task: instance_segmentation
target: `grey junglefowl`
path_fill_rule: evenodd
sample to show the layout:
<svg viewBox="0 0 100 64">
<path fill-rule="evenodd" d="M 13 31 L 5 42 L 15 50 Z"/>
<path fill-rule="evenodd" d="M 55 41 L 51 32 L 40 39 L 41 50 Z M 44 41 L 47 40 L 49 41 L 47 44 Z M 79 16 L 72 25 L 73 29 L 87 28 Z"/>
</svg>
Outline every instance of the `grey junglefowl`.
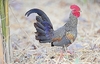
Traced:
<svg viewBox="0 0 100 64">
<path fill-rule="evenodd" d="M 34 27 L 35 27 L 37 32 L 35 32 L 36 34 L 36 40 L 37 40 L 41 43 L 45 43 L 50 42 L 51 44 L 51 46 L 66 46 L 66 47 L 70 45 L 70 44 L 74 42 L 77 36 L 77 28 L 78 18 L 80 15 L 80 10 L 79 6 L 75 5 L 72 5 L 70 6 L 71 12 L 67 21 L 65 25 L 61 27 L 56 30 L 53 30 L 53 26 L 49 18 L 48 17 L 42 10 L 38 9 L 32 9 L 27 12 L 26 12 L 25 16 L 28 16 L 32 13 L 36 13 L 39 15 L 37 16 L 36 17 L 37 22 L 35 24 L 34 22 Z"/>
</svg>

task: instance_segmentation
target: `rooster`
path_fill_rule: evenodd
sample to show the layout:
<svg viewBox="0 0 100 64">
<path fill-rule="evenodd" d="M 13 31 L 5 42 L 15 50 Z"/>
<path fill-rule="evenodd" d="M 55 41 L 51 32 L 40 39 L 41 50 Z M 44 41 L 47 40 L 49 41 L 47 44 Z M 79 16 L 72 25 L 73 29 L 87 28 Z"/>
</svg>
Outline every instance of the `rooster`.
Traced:
<svg viewBox="0 0 100 64">
<path fill-rule="evenodd" d="M 65 25 L 61 27 L 56 30 L 53 29 L 53 26 L 49 18 L 48 17 L 42 10 L 38 9 L 34 8 L 36 9 L 32 9 L 27 12 L 26 12 L 25 16 L 28 16 L 32 13 L 36 13 L 39 15 L 37 16 L 36 17 L 37 22 L 35 24 L 34 22 L 34 27 L 35 27 L 37 32 L 34 33 L 36 33 L 35 38 L 36 36 L 36 40 L 37 40 L 41 43 L 45 43 L 50 42 L 51 44 L 51 46 L 68 46 L 74 42 L 77 36 L 77 28 L 78 18 L 80 15 L 80 10 L 79 6 L 75 5 L 71 5 L 70 7 L 71 11 L 68 19 Z"/>
</svg>

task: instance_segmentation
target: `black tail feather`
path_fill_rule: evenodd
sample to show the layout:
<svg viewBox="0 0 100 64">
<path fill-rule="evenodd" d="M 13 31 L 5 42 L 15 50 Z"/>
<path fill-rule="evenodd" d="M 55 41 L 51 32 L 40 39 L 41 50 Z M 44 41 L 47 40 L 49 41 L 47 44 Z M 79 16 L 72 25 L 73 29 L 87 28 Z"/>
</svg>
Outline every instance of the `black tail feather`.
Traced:
<svg viewBox="0 0 100 64">
<path fill-rule="evenodd" d="M 43 22 L 42 18 L 40 17 L 42 16 L 36 16 L 36 20 L 41 23 Z"/>
<path fill-rule="evenodd" d="M 36 13 L 40 16 L 36 16 L 36 19 L 37 21 L 38 22 L 34 23 L 34 27 L 35 27 L 37 32 L 34 33 L 36 33 L 36 37 L 35 35 L 37 41 L 38 39 L 40 43 L 44 43 L 49 42 L 52 40 L 53 32 L 53 27 L 51 23 L 51 22 L 48 17 L 42 10 L 38 9 L 32 9 L 30 10 L 27 12 L 26 12 L 25 16 L 28 16 L 32 13 Z"/>
<path fill-rule="evenodd" d="M 46 40 L 48 39 L 44 40 L 39 40 L 40 43 L 44 43 L 51 42 L 51 40 L 50 39 Z"/>
<path fill-rule="evenodd" d="M 37 34 L 36 39 L 39 40 L 46 40 L 49 39 L 45 37 L 47 36 L 41 36 L 43 35 L 39 36 Z"/>
<path fill-rule="evenodd" d="M 35 23 L 34 24 L 34 25 L 42 29 L 43 30 L 45 30 L 45 27 L 39 22 Z"/>
<path fill-rule="evenodd" d="M 34 25 L 37 31 L 37 33 L 44 35 L 45 35 L 45 31 L 40 28 L 35 24 Z"/>
<path fill-rule="evenodd" d="M 40 17 L 41 15 L 41 18 L 45 21 L 46 21 L 52 26 L 52 23 L 51 23 L 49 18 L 48 17 L 42 10 L 38 9 L 33 9 L 29 10 L 28 12 L 26 12 L 25 16 L 28 16 L 32 13 L 37 13 Z M 52 27 L 52 28 L 53 28 L 54 27 Z"/>
</svg>

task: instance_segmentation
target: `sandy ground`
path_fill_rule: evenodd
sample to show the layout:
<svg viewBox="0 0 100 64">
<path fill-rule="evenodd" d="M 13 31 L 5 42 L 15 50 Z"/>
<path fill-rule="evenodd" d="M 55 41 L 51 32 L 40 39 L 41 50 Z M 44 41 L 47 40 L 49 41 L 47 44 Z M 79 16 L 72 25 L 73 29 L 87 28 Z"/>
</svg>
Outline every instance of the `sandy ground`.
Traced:
<svg viewBox="0 0 100 64">
<path fill-rule="evenodd" d="M 79 2 L 79 0 L 10 0 L 9 3 L 9 10 L 10 30 L 11 36 L 10 34 L 11 41 L 13 48 L 12 50 L 13 52 L 12 64 L 100 64 L 100 5 L 96 4 L 98 3 L 86 2 Z M 37 21 L 35 20 L 36 14 L 32 14 L 28 17 L 25 17 L 25 13 L 29 10 L 33 8 L 38 8 L 42 10 L 47 14 L 51 21 L 53 25 L 54 29 L 56 29 L 64 25 L 65 24 L 70 12 L 70 8 L 68 7 L 72 4 L 76 4 L 79 6 L 80 6 L 82 13 L 81 11 L 81 15 L 79 19 L 78 26 L 78 34 L 77 38 L 73 44 L 69 46 L 67 50 L 69 52 L 64 52 L 64 57 L 60 59 L 60 57 L 61 47 L 52 47 L 51 48 L 50 43 L 45 44 L 41 44 L 34 38 L 35 34 L 34 35 L 35 29 L 33 23 Z M 87 0 L 89 1 L 91 0 Z"/>
</svg>

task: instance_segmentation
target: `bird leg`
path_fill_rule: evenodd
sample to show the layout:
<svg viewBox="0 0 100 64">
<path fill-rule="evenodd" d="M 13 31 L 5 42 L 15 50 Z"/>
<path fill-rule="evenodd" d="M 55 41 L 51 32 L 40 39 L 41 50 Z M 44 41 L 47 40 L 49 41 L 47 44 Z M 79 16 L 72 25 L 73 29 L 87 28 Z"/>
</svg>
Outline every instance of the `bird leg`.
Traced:
<svg viewBox="0 0 100 64">
<path fill-rule="evenodd" d="M 62 50 L 61 49 L 60 56 L 59 55 L 60 59 L 58 60 L 61 60 L 63 58 L 64 54 L 63 55 L 64 51 Z"/>
<path fill-rule="evenodd" d="M 61 60 L 64 56 L 64 52 L 66 51 L 66 47 L 65 44 L 62 48 L 61 52 L 60 53 L 60 59 L 58 60 Z"/>
</svg>

